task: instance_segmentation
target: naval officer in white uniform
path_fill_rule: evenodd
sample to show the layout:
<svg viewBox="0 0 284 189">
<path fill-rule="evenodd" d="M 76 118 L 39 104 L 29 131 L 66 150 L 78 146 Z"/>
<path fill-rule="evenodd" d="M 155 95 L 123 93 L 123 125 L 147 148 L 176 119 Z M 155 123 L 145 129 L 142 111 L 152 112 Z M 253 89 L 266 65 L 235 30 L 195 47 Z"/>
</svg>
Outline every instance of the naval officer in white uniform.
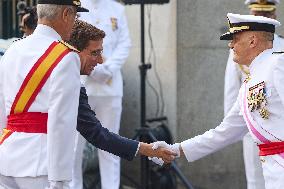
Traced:
<svg viewBox="0 0 284 189">
<path fill-rule="evenodd" d="M 260 16 L 233 14 L 229 13 L 228 18 L 230 26 L 230 31 L 220 37 L 221 40 L 233 40 L 228 45 L 234 51 L 233 58 L 235 62 L 249 66 L 250 76 L 246 79 L 239 92 L 237 100 L 220 125 L 215 128 L 208 131 L 203 134 L 174 145 L 168 145 L 163 142 L 156 142 L 155 148 L 165 146 L 175 151 L 185 155 L 186 159 L 191 162 L 217 151 L 228 145 L 236 142 L 242 139 L 245 134 L 249 131 L 259 149 L 259 159 L 262 163 L 263 172 L 266 189 L 284 189 L 284 129 L 283 125 L 284 119 L 284 63 L 284 53 L 273 53 L 273 40 L 275 28 L 281 24 L 276 20 Z"/>
<path fill-rule="evenodd" d="M 232 107 L 237 98 L 239 90 L 243 82 L 248 75 L 249 74 L 249 70 L 247 66 L 238 64 L 233 61 L 233 52 L 231 49 L 230 52 L 227 63 L 225 75 L 224 96 L 224 114 L 226 115 Z M 263 177 L 261 163 L 259 162 L 258 151 L 250 134 L 249 133 L 243 137 L 243 153 L 245 168 L 247 183 L 247 189 L 264 189 L 264 179 Z M 276 7 L 280 2 L 280 0 L 246 0 L 245 3 L 248 7 L 250 11 L 250 14 L 258 16 L 264 16 L 270 18 L 276 19 Z M 274 33 L 273 47 L 274 51 L 279 51 L 284 50 L 284 38 Z"/>
</svg>

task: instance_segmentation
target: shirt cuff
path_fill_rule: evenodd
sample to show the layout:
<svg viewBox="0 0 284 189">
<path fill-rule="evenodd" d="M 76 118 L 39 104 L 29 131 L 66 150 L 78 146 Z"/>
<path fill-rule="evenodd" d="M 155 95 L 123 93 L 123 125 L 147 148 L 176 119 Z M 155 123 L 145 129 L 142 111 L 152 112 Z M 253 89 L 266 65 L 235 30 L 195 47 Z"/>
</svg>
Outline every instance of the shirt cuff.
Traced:
<svg viewBox="0 0 284 189">
<path fill-rule="evenodd" d="M 140 148 L 141 143 L 139 141 L 138 145 L 135 155 L 136 156 L 137 156 Z"/>
</svg>

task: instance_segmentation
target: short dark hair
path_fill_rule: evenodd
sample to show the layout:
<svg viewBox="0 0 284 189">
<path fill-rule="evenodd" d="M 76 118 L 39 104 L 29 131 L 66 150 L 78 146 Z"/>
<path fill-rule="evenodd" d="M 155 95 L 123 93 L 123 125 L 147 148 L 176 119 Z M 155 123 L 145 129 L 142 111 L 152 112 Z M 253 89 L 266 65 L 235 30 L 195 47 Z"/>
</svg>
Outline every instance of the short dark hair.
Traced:
<svg viewBox="0 0 284 189">
<path fill-rule="evenodd" d="M 26 7 L 21 11 L 18 12 L 18 15 L 22 16 L 22 17 L 27 14 L 29 14 L 29 15 L 24 22 L 24 25 L 28 28 L 32 30 L 36 30 L 35 29 L 37 26 L 38 17 L 37 16 L 37 10 L 35 6 L 31 7 Z"/>
<path fill-rule="evenodd" d="M 99 41 L 97 40 L 102 40 L 105 36 L 105 32 L 86 22 L 80 20 L 76 20 L 74 25 L 72 29 L 71 37 L 70 38 L 69 43 L 80 51 L 84 50 L 88 45 L 90 40 Z"/>
</svg>

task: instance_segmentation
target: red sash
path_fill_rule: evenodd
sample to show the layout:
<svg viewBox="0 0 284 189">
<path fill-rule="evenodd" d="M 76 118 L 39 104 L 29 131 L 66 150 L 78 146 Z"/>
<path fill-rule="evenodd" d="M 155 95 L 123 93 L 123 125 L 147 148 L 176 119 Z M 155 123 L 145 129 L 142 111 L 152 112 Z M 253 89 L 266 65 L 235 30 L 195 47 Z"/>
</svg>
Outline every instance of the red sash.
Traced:
<svg viewBox="0 0 284 189">
<path fill-rule="evenodd" d="M 3 129 L 3 133 L 0 137 L 0 145 L 14 132 L 39 133 L 47 133 L 47 120 L 48 116 L 47 113 L 33 112 L 27 112 L 38 94 L 46 82 L 53 70 L 58 64 L 62 59 L 62 58 L 70 52 L 69 48 L 63 44 L 59 42 L 53 42 L 45 52 L 38 60 L 34 65 L 27 75 L 22 84 L 16 96 L 11 108 L 10 115 L 8 116 L 7 127 Z"/>
<path fill-rule="evenodd" d="M 259 149 L 259 156 L 266 156 L 271 155 L 280 154 L 284 152 L 284 142 L 269 142 L 271 143 L 264 144 L 260 144 L 258 145 Z"/>
</svg>

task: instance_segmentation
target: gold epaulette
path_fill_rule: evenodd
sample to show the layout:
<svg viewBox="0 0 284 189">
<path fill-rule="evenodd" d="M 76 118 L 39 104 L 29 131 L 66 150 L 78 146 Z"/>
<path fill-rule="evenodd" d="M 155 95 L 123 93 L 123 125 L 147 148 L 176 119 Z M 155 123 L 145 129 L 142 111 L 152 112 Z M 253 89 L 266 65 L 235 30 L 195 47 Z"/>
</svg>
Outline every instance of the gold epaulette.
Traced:
<svg viewBox="0 0 284 189">
<path fill-rule="evenodd" d="M 81 53 L 80 52 L 79 50 L 68 43 L 62 40 L 60 41 L 59 42 L 64 45 L 68 48 L 77 53 Z"/>
</svg>

